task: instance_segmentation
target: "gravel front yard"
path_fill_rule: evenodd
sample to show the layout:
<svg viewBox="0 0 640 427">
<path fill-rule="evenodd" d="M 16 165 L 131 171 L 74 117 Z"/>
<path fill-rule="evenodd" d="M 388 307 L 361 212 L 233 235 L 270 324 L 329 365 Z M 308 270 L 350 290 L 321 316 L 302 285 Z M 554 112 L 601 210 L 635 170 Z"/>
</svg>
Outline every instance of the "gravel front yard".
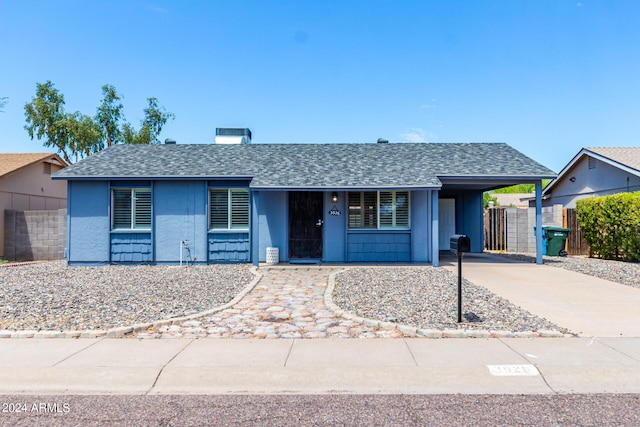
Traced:
<svg viewBox="0 0 640 427">
<path fill-rule="evenodd" d="M 68 267 L 64 261 L 0 267 L 0 330 L 67 330 L 106 329 L 144 323 L 206 311 L 232 300 L 254 277 L 249 265 L 215 265 L 184 268 L 161 266 L 124 266 Z M 427 266 L 401 267 L 387 266 L 352 267 L 337 276 L 333 300 L 339 307 L 362 317 L 405 324 L 425 329 L 474 329 L 511 331 L 515 332 L 553 330 L 570 333 L 565 329 L 518 307 L 498 296 L 465 280 L 463 287 L 463 324 L 457 324 L 457 275 L 444 269 Z M 545 263 L 640 288 L 640 265 L 580 257 L 545 257 Z M 508 257 L 530 262 L 536 259 L 530 254 L 500 254 Z"/>
<path fill-rule="evenodd" d="M 530 313 L 483 288 L 463 280 L 463 323 L 457 323 L 457 275 L 442 268 L 425 267 L 393 267 L 353 268 L 337 276 L 333 302 L 345 310 L 353 312 L 363 317 L 386 321 L 391 321 L 426 329 L 471 329 L 498 330 L 518 332 L 553 330 L 565 333 L 569 331 L 544 319 Z"/>
<path fill-rule="evenodd" d="M 217 307 L 229 301 L 253 280 L 254 276 L 248 265 L 225 265 L 195 266 L 184 268 L 161 266 L 125 266 L 67 267 L 66 260 L 9 267 L 0 267 L 0 330 L 69 330 L 106 329 L 154 321 L 203 311 Z"/>
</svg>

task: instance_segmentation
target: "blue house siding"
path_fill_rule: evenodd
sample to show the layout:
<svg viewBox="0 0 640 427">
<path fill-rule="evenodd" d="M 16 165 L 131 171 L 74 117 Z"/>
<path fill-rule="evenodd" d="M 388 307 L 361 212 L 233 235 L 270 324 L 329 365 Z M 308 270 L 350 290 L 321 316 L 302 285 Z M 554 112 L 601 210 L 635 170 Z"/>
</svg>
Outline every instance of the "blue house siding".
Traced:
<svg viewBox="0 0 640 427">
<path fill-rule="evenodd" d="M 453 192 L 447 191 L 440 194 L 440 198 L 454 198 L 456 207 L 455 212 L 455 223 L 456 233 L 469 236 L 471 243 L 471 252 L 476 253 L 481 253 L 484 249 L 484 221 L 483 196 L 481 191 L 459 191 Z"/>
<path fill-rule="evenodd" d="M 287 261 L 288 245 L 287 241 L 288 223 L 288 215 L 287 192 L 283 191 L 260 191 L 260 202 L 258 211 L 259 243 L 258 258 L 260 262 L 266 262 L 266 247 L 275 247 L 279 248 L 279 259 L 282 263 Z"/>
<path fill-rule="evenodd" d="M 484 242 L 483 199 L 482 192 L 468 192 L 459 192 L 456 201 L 456 228 L 458 233 L 469 236 L 471 243 L 471 252 L 480 253 L 484 251 Z"/>
<path fill-rule="evenodd" d="M 288 191 L 259 191 L 260 203 L 251 213 L 251 228 L 256 234 L 246 231 L 208 231 L 208 188 L 220 185 L 238 187 L 241 183 L 198 180 L 145 181 L 152 189 L 153 218 L 151 231 L 110 231 L 110 188 L 118 184 L 105 181 L 69 181 L 69 262 L 78 264 L 120 262 L 178 263 L 180 256 L 180 241 L 189 241 L 190 262 L 253 262 L 266 260 L 266 248 L 274 246 L 280 248 L 280 262 L 288 262 Z M 433 210 L 433 190 L 412 190 L 411 195 L 411 228 L 406 230 L 348 230 L 347 224 L 346 192 L 340 190 L 335 208 L 341 215 L 332 215 L 331 191 L 324 191 L 323 262 L 433 262 L 432 250 L 434 217 Z M 469 235 L 472 242 L 472 251 L 481 253 L 483 246 L 482 192 L 449 192 L 441 197 L 456 197 L 456 231 Z M 135 186 L 134 182 L 124 184 Z"/>
<path fill-rule="evenodd" d="M 210 232 L 208 238 L 208 260 L 211 262 L 250 262 L 250 240 L 248 232 L 233 233 L 233 232 L 226 233 Z"/>
<path fill-rule="evenodd" d="M 416 262 L 431 262 L 431 217 L 430 213 L 431 209 L 431 190 L 421 190 L 419 191 L 412 191 L 411 196 L 411 261 Z"/>
<path fill-rule="evenodd" d="M 110 241 L 111 253 L 111 262 L 117 263 L 124 262 L 128 262 L 139 263 L 143 262 L 147 263 L 152 261 L 152 241 L 150 232 L 112 232 Z"/>
<path fill-rule="evenodd" d="M 110 204 L 109 181 L 68 181 L 68 214 L 67 259 L 70 264 L 95 264 L 108 263 L 110 259 L 110 218 L 109 214 Z"/>
<path fill-rule="evenodd" d="M 153 187 L 153 206 L 154 218 L 153 225 L 155 261 L 159 263 L 173 263 L 180 261 L 181 241 L 188 241 L 190 262 L 206 262 L 208 258 L 207 217 L 207 204 L 208 198 L 206 181 L 155 181 Z M 183 259 L 187 261 L 187 254 L 186 249 L 183 253 Z"/>
<path fill-rule="evenodd" d="M 395 231 L 382 231 L 368 232 L 352 231 L 347 233 L 347 262 L 411 262 L 411 234 L 409 230 L 401 232 Z"/>
</svg>

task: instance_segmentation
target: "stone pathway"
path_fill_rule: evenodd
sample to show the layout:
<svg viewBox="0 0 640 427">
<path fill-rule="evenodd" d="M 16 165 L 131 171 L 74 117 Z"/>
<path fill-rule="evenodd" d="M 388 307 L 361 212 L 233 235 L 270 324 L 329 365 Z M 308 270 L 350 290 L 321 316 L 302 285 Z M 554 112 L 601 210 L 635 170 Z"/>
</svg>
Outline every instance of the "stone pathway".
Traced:
<svg viewBox="0 0 640 427">
<path fill-rule="evenodd" d="M 148 338 L 323 338 L 327 337 L 346 338 L 360 337 L 365 338 L 402 337 L 403 333 L 398 330 L 388 330 L 340 317 L 325 305 L 324 297 L 329 275 L 338 271 L 338 268 L 321 266 L 269 266 L 260 268 L 260 272 L 263 276 L 253 290 L 234 306 L 208 316 L 138 333 L 136 337 L 141 339 Z"/>
</svg>

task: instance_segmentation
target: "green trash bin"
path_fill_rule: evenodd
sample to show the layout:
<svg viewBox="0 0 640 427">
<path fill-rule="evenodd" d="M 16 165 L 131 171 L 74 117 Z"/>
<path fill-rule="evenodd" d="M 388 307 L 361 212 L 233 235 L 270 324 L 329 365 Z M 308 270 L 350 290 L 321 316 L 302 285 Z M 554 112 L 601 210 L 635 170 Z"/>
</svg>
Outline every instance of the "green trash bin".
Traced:
<svg viewBox="0 0 640 427">
<path fill-rule="evenodd" d="M 565 256 L 568 254 L 564 251 L 565 243 L 571 229 L 557 226 L 544 226 L 543 228 L 544 234 L 546 238 L 546 255 L 553 256 Z"/>
</svg>

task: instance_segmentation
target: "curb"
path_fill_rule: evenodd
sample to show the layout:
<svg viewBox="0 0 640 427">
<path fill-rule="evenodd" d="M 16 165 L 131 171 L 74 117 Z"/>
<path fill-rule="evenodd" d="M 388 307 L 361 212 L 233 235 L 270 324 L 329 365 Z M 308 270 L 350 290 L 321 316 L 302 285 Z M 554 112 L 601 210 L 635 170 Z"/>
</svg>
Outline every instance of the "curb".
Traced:
<svg viewBox="0 0 640 427">
<path fill-rule="evenodd" d="M 325 305 L 338 316 L 342 318 L 364 324 L 365 326 L 377 328 L 385 330 L 398 330 L 406 337 L 430 338 L 434 339 L 443 338 L 536 338 L 540 337 L 549 338 L 563 338 L 576 337 L 572 334 L 564 334 L 559 331 L 553 330 L 526 331 L 518 332 L 499 330 L 463 329 L 424 329 L 409 325 L 361 317 L 354 313 L 343 310 L 333 302 L 333 294 L 336 284 L 335 279 L 337 275 L 348 270 L 348 268 L 329 274 L 327 287 L 324 296 Z"/>
<path fill-rule="evenodd" d="M 122 338 L 134 333 L 143 331 L 150 328 L 157 328 L 203 317 L 227 309 L 241 301 L 259 282 L 263 277 L 256 267 L 252 266 L 250 270 L 254 275 L 254 279 L 231 300 L 229 302 L 215 308 L 186 316 L 178 317 L 151 322 L 113 328 L 106 330 L 89 330 L 77 331 L 73 330 L 63 331 L 47 331 L 25 330 L 16 331 L 6 330 L 0 330 L 0 339 L 7 338 L 23 339 L 28 338 L 42 339 L 63 338 Z"/>
</svg>

